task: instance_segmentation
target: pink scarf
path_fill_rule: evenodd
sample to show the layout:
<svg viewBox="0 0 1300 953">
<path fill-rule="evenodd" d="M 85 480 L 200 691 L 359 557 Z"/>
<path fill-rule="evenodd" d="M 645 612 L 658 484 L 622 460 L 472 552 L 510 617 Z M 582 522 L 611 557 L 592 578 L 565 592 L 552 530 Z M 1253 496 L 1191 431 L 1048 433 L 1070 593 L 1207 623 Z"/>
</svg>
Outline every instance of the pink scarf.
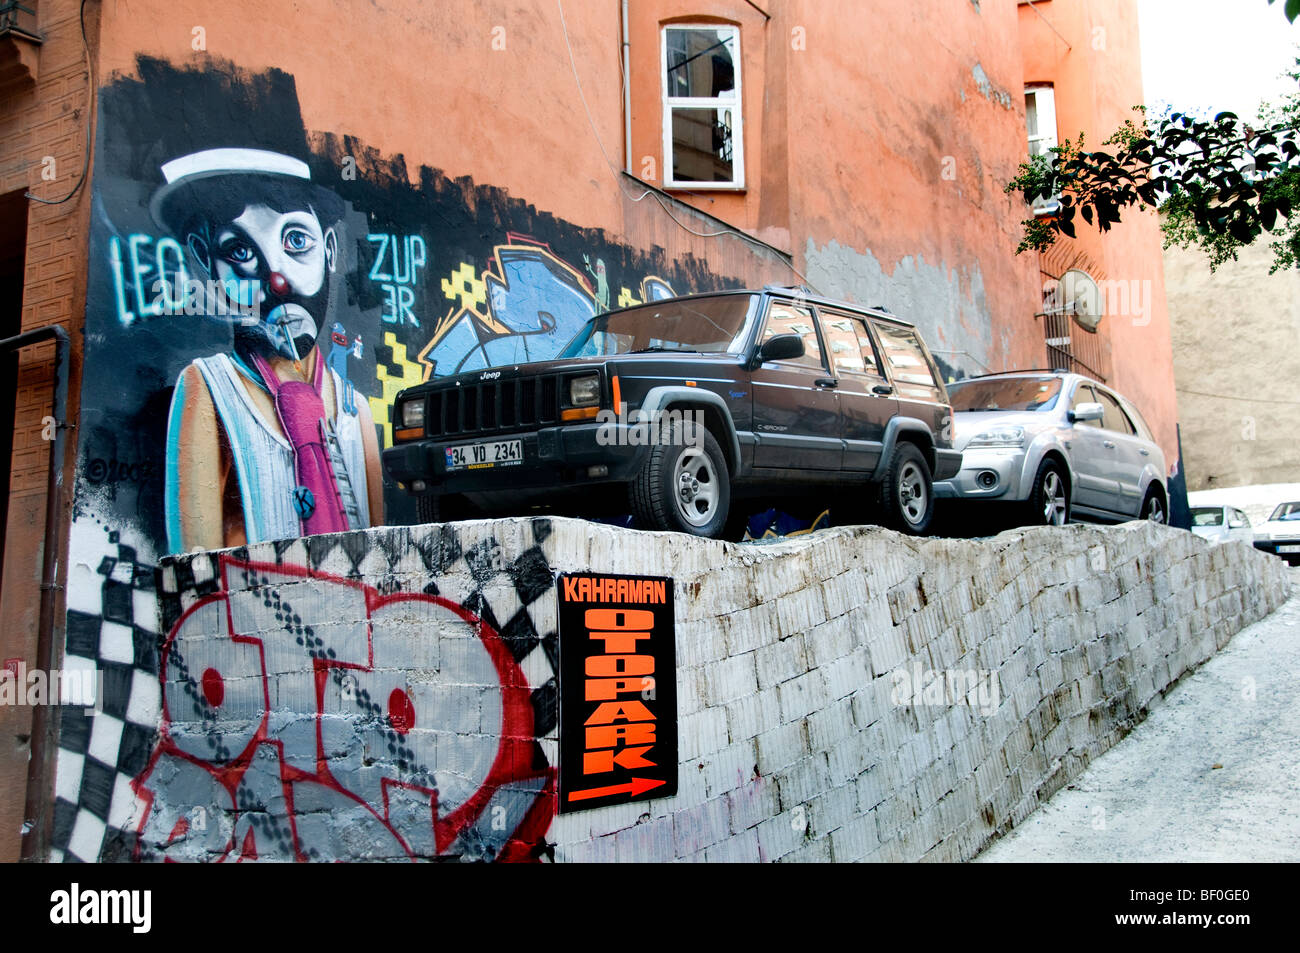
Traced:
<svg viewBox="0 0 1300 953">
<path fill-rule="evenodd" d="M 349 527 L 333 470 L 323 442 L 323 431 L 327 421 L 321 392 L 323 379 L 323 362 L 317 354 L 314 385 L 299 381 L 281 382 L 267 361 L 258 355 L 253 355 L 253 360 L 272 396 L 281 426 L 293 449 L 297 487 L 294 493 L 304 535 L 346 531 Z"/>
</svg>

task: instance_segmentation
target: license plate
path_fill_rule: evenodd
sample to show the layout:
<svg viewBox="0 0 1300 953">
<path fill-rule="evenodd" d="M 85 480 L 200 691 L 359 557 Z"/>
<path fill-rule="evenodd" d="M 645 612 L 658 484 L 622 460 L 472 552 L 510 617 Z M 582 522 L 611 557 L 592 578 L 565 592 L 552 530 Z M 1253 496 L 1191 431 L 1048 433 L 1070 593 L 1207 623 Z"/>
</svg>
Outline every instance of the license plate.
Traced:
<svg viewBox="0 0 1300 953">
<path fill-rule="evenodd" d="M 445 467 L 446 471 L 482 469 L 518 465 L 523 462 L 522 440 L 505 440 L 503 441 L 488 441 L 458 445 L 445 448 Z"/>
<path fill-rule="evenodd" d="M 1300 545 L 1280 545 L 1276 548 L 1278 553 L 1286 553 L 1291 554 L 1296 553 L 1300 553 Z"/>
</svg>

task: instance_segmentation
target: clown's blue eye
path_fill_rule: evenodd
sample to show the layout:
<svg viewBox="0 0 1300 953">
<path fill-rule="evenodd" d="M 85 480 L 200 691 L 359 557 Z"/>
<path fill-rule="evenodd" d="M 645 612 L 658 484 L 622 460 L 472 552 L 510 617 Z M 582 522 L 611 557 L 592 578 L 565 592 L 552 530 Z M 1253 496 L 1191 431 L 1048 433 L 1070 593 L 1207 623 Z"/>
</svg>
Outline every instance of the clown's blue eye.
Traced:
<svg viewBox="0 0 1300 953">
<path fill-rule="evenodd" d="M 286 251 L 297 254 L 303 253 L 310 250 L 315 245 L 315 241 L 309 233 L 299 228 L 290 228 L 283 234 L 283 246 Z"/>
<path fill-rule="evenodd" d="M 242 264 L 254 260 L 255 252 L 251 245 L 241 241 L 236 241 L 223 246 L 220 251 L 222 257 L 232 262 Z"/>
</svg>

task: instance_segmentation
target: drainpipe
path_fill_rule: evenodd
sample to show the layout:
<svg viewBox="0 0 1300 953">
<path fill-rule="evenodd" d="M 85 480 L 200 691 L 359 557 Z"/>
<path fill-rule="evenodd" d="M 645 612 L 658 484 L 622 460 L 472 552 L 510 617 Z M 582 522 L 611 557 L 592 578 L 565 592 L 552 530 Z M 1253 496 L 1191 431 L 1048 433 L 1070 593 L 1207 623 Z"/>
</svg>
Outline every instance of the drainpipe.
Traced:
<svg viewBox="0 0 1300 953">
<path fill-rule="evenodd" d="M 48 339 L 55 341 L 55 370 L 53 416 L 56 423 L 55 436 L 49 459 L 43 561 L 41 578 L 37 662 L 39 668 L 48 673 L 55 669 L 57 646 L 55 635 L 56 608 L 61 540 L 62 495 L 68 384 L 69 336 L 61 326 L 52 325 L 0 340 L 0 353 L 8 353 Z M 60 707 L 50 698 L 48 704 L 34 706 L 21 854 L 22 861 L 40 861 L 45 859 L 50 835 L 50 808 L 53 767 L 46 754 L 53 749 L 59 726 Z"/>
<path fill-rule="evenodd" d="M 628 0 L 622 0 L 621 11 L 622 47 L 621 51 L 623 70 L 623 102 L 625 150 L 625 172 L 633 175 L 630 78 L 630 56 L 629 11 Z"/>
</svg>

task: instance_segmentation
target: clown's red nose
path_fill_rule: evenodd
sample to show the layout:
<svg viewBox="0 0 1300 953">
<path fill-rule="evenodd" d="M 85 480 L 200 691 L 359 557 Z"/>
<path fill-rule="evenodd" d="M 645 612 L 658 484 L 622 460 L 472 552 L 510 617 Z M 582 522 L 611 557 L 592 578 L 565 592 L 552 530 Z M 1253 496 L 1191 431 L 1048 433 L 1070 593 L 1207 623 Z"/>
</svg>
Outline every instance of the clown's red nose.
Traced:
<svg viewBox="0 0 1300 953">
<path fill-rule="evenodd" d="M 287 278 L 282 274 L 276 271 L 272 271 L 269 276 L 268 283 L 272 292 L 278 296 L 285 296 L 289 291 L 289 283 Z"/>
</svg>

